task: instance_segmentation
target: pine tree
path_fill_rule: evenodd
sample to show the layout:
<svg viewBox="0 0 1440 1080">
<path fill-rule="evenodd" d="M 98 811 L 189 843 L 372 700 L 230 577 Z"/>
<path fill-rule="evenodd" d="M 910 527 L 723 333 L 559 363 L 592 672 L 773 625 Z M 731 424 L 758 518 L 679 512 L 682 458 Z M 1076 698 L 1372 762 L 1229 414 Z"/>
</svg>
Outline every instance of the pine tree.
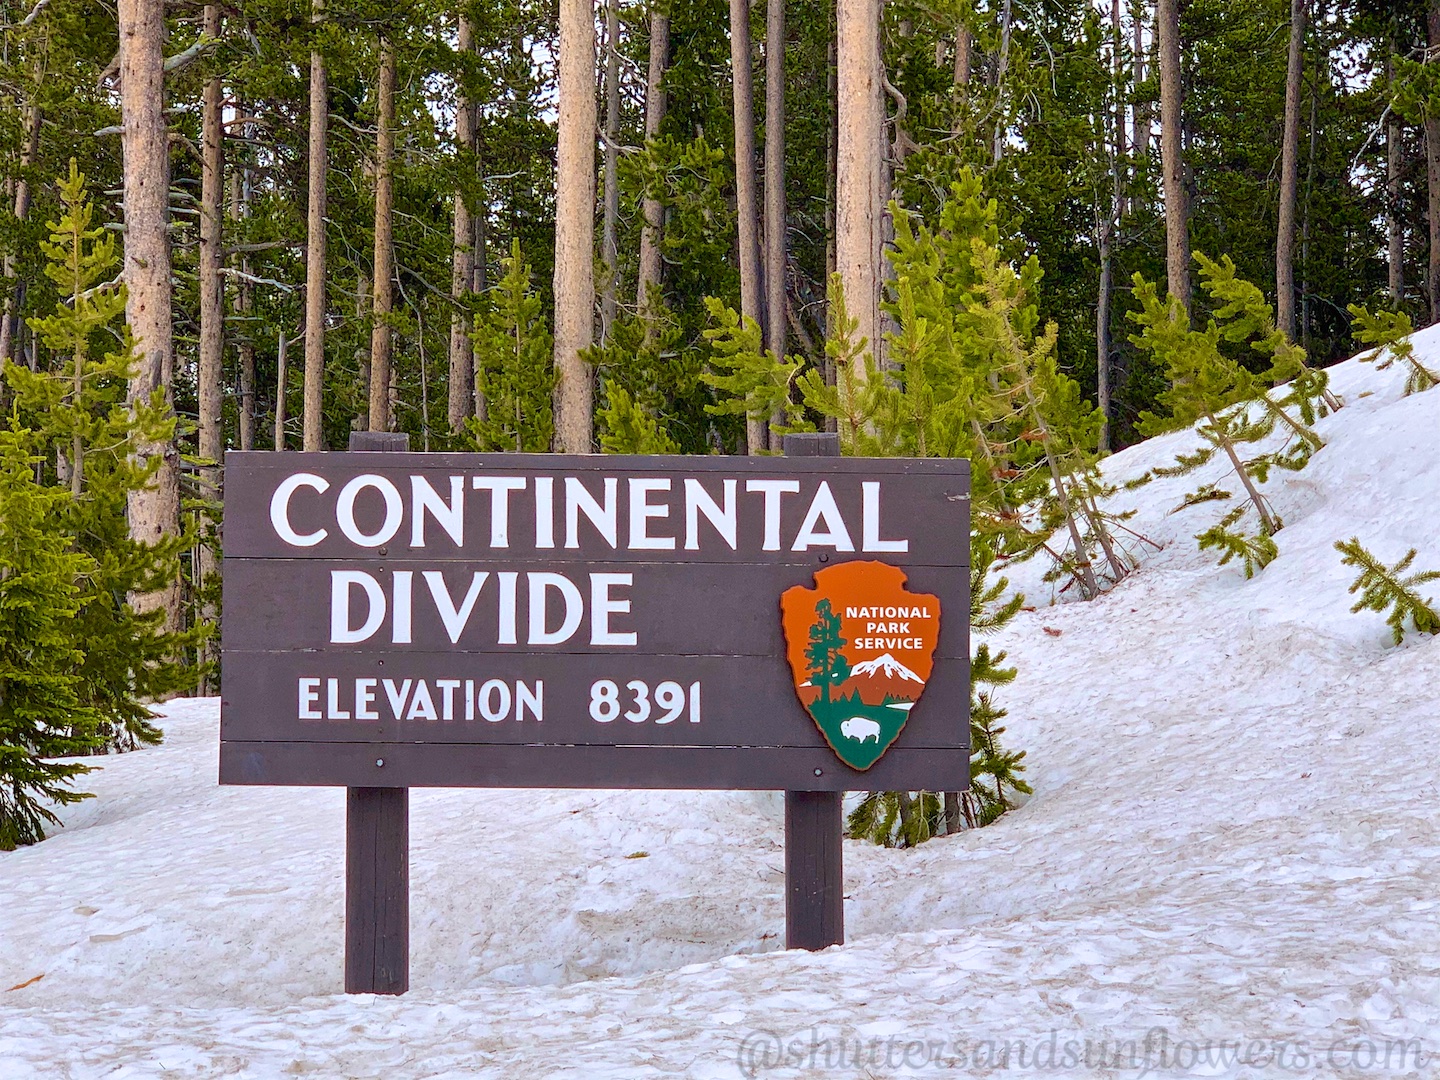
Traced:
<svg viewBox="0 0 1440 1080">
<path fill-rule="evenodd" d="M 1407 372 L 1404 393 L 1408 395 L 1430 389 L 1440 383 L 1440 376 L 1428 368 L 1415 353 L 1412 338 L 1415 329 L 1408 312 L 1377 310 L 1373 314 L 1359 304 L 1353 304 L 1348 307 L 1355 321 L 1354 335 L 1357 340 L 1376 347 L 1361 359 L 1365 362 L 1376 362 L 1376 368 L 1383 371 L 1397 360 L 1406 366 Z"/>
<path fill-rule="evenodd" d="M 46 273 L 62 296 L 51 315 L 29 319 L 29 325 L 46 346 L 67 360 L 61 370 L 33 372 L 12 364 L 5 373 L 15 398 L 10 429 L 32 454 L 47 463 L 41 474 L 71 494 L 54 510 L 77 551 L 90 557 L 93 565 L 80 583 L 82 602 L 70 624 L 76 646 L 77 692 L 82 703 L 99 714 L 101 730 L 111 746 L 127 750 L 162 737 L 145 702 L 159 700 L 192 688 L 204 669 L 185 664 L 214 629 L 201 621 L 182 631 L 166 630 L 164 609 L 137 612 L 126 597 L 151 594 L 179 578 L 181 554 L 195 547 L 195 537 L 187 533 L 146 544 L 131 537 L 127 517 L 128 496 L 153 482 L 161 461 L 131 454 L 134 445 L 168 445 L 174 438 L 175 419 L 161 400 L 137 401 L 125 408 L 127 383 L 136 360 L 128 329 L 114 326 L 125 310 L 125 289 L 109 279 L 118 261 L 113 232 L 95 224 L 85 179 L 72 162 L 69 176 L 58 184 L 64 213 L 49 225 Z"/>
<path fill-rule="evenodd" d="M 1263 533 L 1256 536 L 1249 536 L 1243 533 L 1231 531 L 1230 527 L 1237 523 L 1244 513 L 1244 506 L 1239 506 L 1231 510 L 1215 525 L 1196 536 L 1201 551 L 1215 549 L 1222 553 L 1218 565 L 1225 566 L 1233 559 L 1240 559 L 1243 565 L 1244 575 L 1247 580 L 1278 557 L 1278 547 L 1272 537 Z"/>
<path fill-rule="evenodd" d="M 625 388 L 608 379 L 603 386 L 604 405 L 596 412 L 600 431 L 599 441 L 605 453 L 620 454 L 674 454 L 679 452 L 679 448 L 657 421 Z"/>
<path fill-rule="evenodd" d="M 84 703 L 82 680 L 77 672 L 82 660 L 73 621 L 86 602 L 80 584 L 95 568 L 93 560 L 74 549 L 59 512 L 70 496 L 62 490 L 44 488 L 35 481 L 36 458 L 27 448 L 23 433 L 0 429 L 0 851 L 43 840 L 45 826 L 60 821 L 48 804 L 65 805 L 90 796 L 72 789 L 73 780 L 91 770 L 86 766 L 51 759 L 91 753 L 103 745 L 98 712 Z"/>
<path fill-rule="evenodd" d="M 1342 564 L 1359 568 L 1360 574 L 1349 589 L 1350 594 L 1360 593 L 1360 598 L 1350 609 L 1356 613 L 1365 610 L 1383 612 L 1390 609 L 1385 622 L 1391 628 L 1396 645 L 1403 641 L 1407 618 L 1418 633 L 1431 634 L 1440 633 L 1440 615 L 1429 600 L 1422 598 L 1416 590 L 1417 586 L 1440 579 L 1440 571 L 1430 570 L 1406 575 L 1418 552 L 1413 548 L 1393 566 L 1388 567 L 1360 544 L 1357 536 L 1347 541 L 1336 541 L 1335 548 L 1343 554 Z"/>
<path fill-rule="evenodd" d="M 548 452 L 554 432 L 551 399 L 555 383 L 552 361 L 552 342 L 542 314 L 542 303 L 531 286 L 531 267 L 524 259 L 518 239 L 513 240 L 511 254 L 501 261 L 505 276 L 485 297 L 481 312 L 476 316 L 474 334 L 477 384 L 486 403 L 485 417 L 467 419 L 467 427 L 478 451 Z"/>
</svg>

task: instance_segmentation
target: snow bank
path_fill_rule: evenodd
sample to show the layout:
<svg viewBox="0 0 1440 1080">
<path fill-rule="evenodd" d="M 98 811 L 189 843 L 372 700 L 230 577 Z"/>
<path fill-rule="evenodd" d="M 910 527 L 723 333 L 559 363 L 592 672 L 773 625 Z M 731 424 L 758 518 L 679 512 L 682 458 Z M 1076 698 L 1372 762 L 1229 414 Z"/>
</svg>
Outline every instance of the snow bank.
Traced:
<svg viewBox="0 0 1440 1080">
<path fill-rule="evenodd" d="M 416 791 L 412 800 L 412 992 L 401 1000 L 341 996 L 343 793 L 216 786 L 216 703 L 184 700 L 167 708 L 166 746 L 110 760 L 88 782 L 98 798 L 64 811 L 65 829 L 40 846 L 0 856 L 0 1077 L 652 1077 L 976 1075 L 1030 1070 L 1065 1076 L 1432 1075 L 1440 1048 L 1440 823 L 1435 762 L 1440 761 L 1440 643 L 1414 635 L 1392 648 L 1381 615 L 1348 613 L 1350 572 L 1330 545 L 1354 534 L 1388 561 L 1418 546 L 1420 567 L 1440 566 L 1440 390 L 1402 399 L 1403 374 L 1349 361 L 1331 374 L 1348 407 L 1319 425 L 1328 445 L 1300 475 L 1275 475 L 1267 490 L 1285 521 L 1278 559 L 1253 581 L 1199 553 L 1191 537 L 1225 512 L 1218 502 L 1172 512 L 1196 478 L 1165 479 L 1115 500 L 1140 510 L 1130 526 L 1156 544 L 1142 570 L 1099 601 L 1052 605 L 1034 567 L 1011 574 L 1036 603 L 997 641 L 1020 666 L 1020 681 L 1004 692 L 1011 743 L 1026 748 L 1035 798 L 992 828 L 898 852 L 846 844 L 847 946 L 816 955 L 779 952 L 783 929 L 781 818 L 778 796 L 714 793 Z M 1115 455 L 1106 472 L 1119 481 L 1166 462 L 1195 439 L 1181 432 Z M 1418 349 L 1436 359 L 1440 331 L 1423 331 Z"/>
</svg>

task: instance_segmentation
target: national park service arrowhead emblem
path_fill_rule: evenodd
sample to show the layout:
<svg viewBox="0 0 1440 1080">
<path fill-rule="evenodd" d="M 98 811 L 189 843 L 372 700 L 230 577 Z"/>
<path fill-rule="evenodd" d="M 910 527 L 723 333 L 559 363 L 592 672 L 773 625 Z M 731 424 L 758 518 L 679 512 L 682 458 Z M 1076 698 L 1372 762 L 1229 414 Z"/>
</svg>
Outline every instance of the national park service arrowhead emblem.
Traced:
<svg viewBox="0 0 1440 1080">
<path fill-rule="evenodd" d="M 782 593 L 781 608 L 788 657 L 798 697 L 834 752 L 850 767 L 862 771 L 871 767 L 898 738 L 931 673 L 939 635 L 940 611 L 938 596 L 908 592 L 904 571 L 877 561 L 853 561 L 825 568 L 814 574 L 815 588 L 795 586 Z"/>
</svg>

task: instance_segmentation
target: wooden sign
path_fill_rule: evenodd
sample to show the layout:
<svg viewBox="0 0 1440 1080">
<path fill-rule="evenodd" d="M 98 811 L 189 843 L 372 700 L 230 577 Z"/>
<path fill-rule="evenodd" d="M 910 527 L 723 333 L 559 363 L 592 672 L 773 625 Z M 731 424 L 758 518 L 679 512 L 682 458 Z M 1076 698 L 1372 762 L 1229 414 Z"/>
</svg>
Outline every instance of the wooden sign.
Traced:
<svg viewBox="0 0 1440 1080">
<path fill-rule="evenodd" d="M 467 786 L 789 789 L 960 789 L 968 779 L 968 463 L 954 460 L 246 452 L 226 455 L 221 781 L 239 784 L 326 784 L 356 787 Z"/>
</svg>

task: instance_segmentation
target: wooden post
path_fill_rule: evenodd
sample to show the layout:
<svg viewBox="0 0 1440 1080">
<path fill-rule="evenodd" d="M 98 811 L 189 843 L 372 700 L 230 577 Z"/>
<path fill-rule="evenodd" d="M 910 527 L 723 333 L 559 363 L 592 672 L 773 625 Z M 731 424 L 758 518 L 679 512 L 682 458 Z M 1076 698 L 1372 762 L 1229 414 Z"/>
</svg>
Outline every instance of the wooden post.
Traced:
<svg viewBox="0 0 1440 1080">
<path fill-rule="evenodd" d="M 843 891 L 843 817 L 841 792 L 786 790 L 785 803 L 786 948 L 816 951 L 844 942 Z M 784 455 L 800 457 L 840 457 L 840 445 L 837 433 L 789 434 L 784 437 Z"/>
<path fill-rule="evenodd" d="M 408 990 L 409 960 L 409 788 L 400 787 L 351 787 L 347 789 L 346 844 L 345 992 L 401 995 Z M 349 445 L 351 451 L 408 451 L 407 434 L 371 431 L 350 433 Z"/>
</svg>

